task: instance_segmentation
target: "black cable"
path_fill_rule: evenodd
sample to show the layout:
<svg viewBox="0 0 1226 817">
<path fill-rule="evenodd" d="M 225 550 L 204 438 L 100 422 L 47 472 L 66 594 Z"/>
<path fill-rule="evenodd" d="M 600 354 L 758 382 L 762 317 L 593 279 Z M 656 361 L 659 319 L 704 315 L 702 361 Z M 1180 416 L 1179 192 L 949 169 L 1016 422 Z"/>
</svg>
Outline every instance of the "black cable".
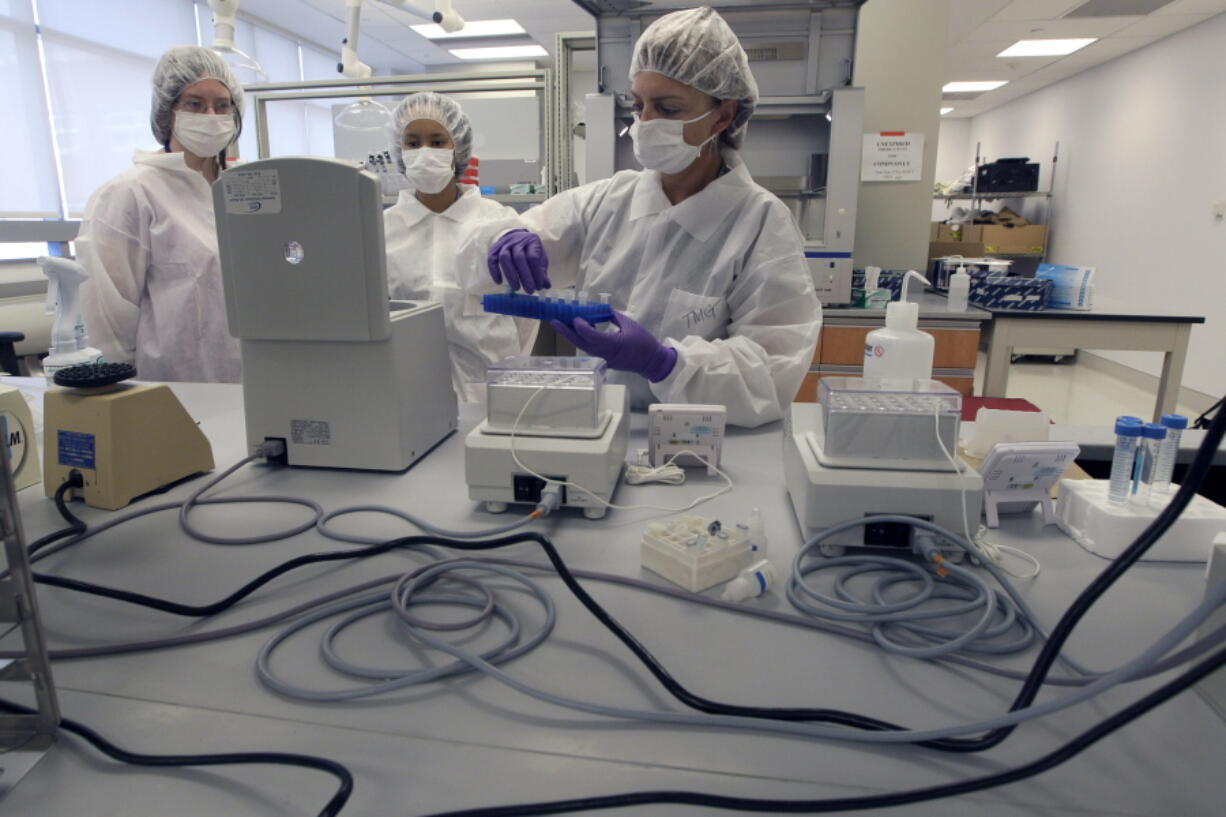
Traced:
<svg viewBox="0 0 1226 817">
<path fill-rule="evenodd" d="M 734 797 L 683 791 L 649 791 L 506 806 L 486 807 L 434 813 L 424 817 L 519 817 L 650 804 L 671 803 L 765 813 L 822 813 L 895 807 L 981 791 L 1021 781 L 1040 774 L 1065 762 L 1114 732 L 1160 705 L 1226 664 L 1226 650 L 1221 650 L 1186 672 L 1048 754 L 1021 766 L 973 779 L 923 788 L 877 795 L 808 800 L 787 800 Z"/>
<path fill-rule="evenodd" d="M 673 677 L 654 655 L 615 619 L 578 583 L 549 539 L 535 532 L 525 532 L 488 540 L 462 541 L 432 536 L 405 537 L 362 549 L 301 556 L 273 568 L 227 597 L 210 605 L 193 606 L 85 583 L 37 574 L 35 581 L 139 604 L 183 615 L 209 615 L 225 609 L 275 577 L 304 564 L 350 558 L 359 558 L 414 544 L 436 544 L 459 550 L 491 550 L 531 540 L 540 546 L 566 586 L 591 614 L 621 641 L 672 696 L 685 705 L 705 713 L 774 720 L 825 722 L 873 731 L 905 731 L 905 727 L 867 716 L 833 709 L 758 707 L 722 703 L 694 694 Z M 1010 712 L 1031 705 L 1068 636 L 1093 603 L 1171 526 L 1205 479 L 1226 427 L 1226 412 L 1221 412 L 1214 420 L 1177 494 L 1145 531 L 1082 592 L 1057 623 L 1011 707 Z M 914 742 L 921 746 L 949 752 L 978 752 L 997 746 L 1016 728 L 1009 725 L 974 738 L 944 738 Z"/>
<path fill-rule="evenodd" d="M 1027 678 L 1010 708 L 1011 712 L 1027 707 L 1034 701 L 1058 655 L 1073 630 L 1095 602 L 1143 555 L 1162 537 L 1191 501 L 1206 479 L 1226 429 L 1226 411 L 1220 411 L 1210 425 L 1176 495 L 1127 549 L 1101 572 L 1077 597 L 1053 628 Z M 986 749 L 997 745 L 1012 733 L 1016 725 L 993 730 L 975 740 Z"/>
<path fill-rule="evenodd" d="M 1226 396 L 1218 400 L 1196 418 L 1190 426 L 1194 429 L 1206 429 L 1211 421 L 1209 415 L 1214 412 L 1221 410 L 1224 402 L 1226 402 Z"/>
<path fill-rule="evenodd" d="M 154 755 L 131 752 L 116 745 L 86 725 L 61 717 L 59 727 L 80 737 L 111 758 L 130 765 L 162 767 L 267 764 L 291 766 L 325 771 L 341 781 L 338 790 L 319 813 L 319 817 L 334 817 L 339 814 L 351 795 L 354 783 L 352 774 L 345 766 L 329 759 L 308 755 L 274 752 L 260 752 L 184 755 Z M 29 714 L 35 711 L 0 698 L 0 709 L 13 713 Z"/>
<path fill-rule="evenodd" d="M 61 516 L 69 523 L 69 527 L 53 532 L 42 537 L 28 546 L 27 553 L 32 556 L 42 549 L 61 539 L 74 535 L 78 535 L 85 532 L 87 528 L 86 524 L 69 510 L 66 505 L 65 496 L 70 489 L 83 486 L 83 478 L 80 472 L 73 471 L 68 478 L 57 487 L 53 498 L 57 509 Z"/>
</svg>

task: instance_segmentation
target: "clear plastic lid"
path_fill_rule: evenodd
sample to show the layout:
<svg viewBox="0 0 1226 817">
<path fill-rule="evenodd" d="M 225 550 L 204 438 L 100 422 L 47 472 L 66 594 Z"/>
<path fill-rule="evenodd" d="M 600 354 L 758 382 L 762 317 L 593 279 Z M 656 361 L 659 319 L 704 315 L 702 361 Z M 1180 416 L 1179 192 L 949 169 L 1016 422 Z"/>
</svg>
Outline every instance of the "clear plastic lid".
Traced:
<svg viewBox="0 0 1226 817">
<path fill-rule="evenodd" d="M 825 412 L 838 411 L 847 412 L 933 415 L 934 411 L 960 413 L 962 395 L 950 386 L 937 380 L 922 378 L 911 379 L 848 377 L 823 377 L 819 382 L 819 400 Z"/>
<path fill-rule="evenodd" d="M 487 368 L 487 385 L 589 389 L 597 390 L 604 384 L 607 366 L 602 358 L 582 356 L 573 357 L 553 356 L 514 356 L 503 359 Z"/>
</svg>

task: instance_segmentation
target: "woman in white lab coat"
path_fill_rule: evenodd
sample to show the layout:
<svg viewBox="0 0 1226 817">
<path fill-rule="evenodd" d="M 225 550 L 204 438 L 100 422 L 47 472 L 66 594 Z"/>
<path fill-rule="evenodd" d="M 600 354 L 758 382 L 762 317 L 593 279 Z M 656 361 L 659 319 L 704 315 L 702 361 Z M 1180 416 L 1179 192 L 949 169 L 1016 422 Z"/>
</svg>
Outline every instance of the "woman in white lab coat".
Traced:
<svg viewBox="0 0 1226 817">
<path fill-rule="evenodd" d="M 108 362 L 134 362 L 142 380 L 237 382 L 242 378 L 239 344 L 228 332 L 210 184 L 225 170 L 225 151 L 240 133 L 243 98 L 239 82 L 217 53 L 194 46 L 181 46 L 168 50 L 158 61 L 152 80 L 151 128 L 162 148 L 154 151 L 136 150 L 133 166 L 98 189 L 87 204 L 76 246 L 78 259 L 91 274 L 82 291 L 82 311 L 91 342 L 101 350 Z"/>
<path fill-rule="evenodd" d="M 457 285 L 458 246 L 476 229 L 499 231 L 523 226 L 514 210 L 484 198 L 474 186 L 456 183 L 471 159 L 473 135 L 470 120 L 456 101 L 431 91 L 407 96 L 395 109 L 389 132 L 390 151 L 408 178 L 409 188 L 401 191 L 397 203 L 384 212 L 390 298 L 400 300 L 430 300 L 443 304 L 454 389 L 460 402 L 485 402 L 485 368 L 503 358 L 530 352 L 538 323 L 483 312 L 479 296 L 468 295 Z"/>
<path fill-rule="evenodd" d="M 616 331 L 604 331 L 576 319 L 573 329 L 556 321 L 553 326 L 584 352 L 604 358 L 630 387 L 636 407 L 652 402 L 710 403 L 726 405 L 728 422 L 751 427 L 780 418 L 795 395 L 810 364 L 821 323 L 821 310 L 803 254 L 803 238 L 785 205 L 752 180 L 738 152 L 759 93 L 743 49 L 724 19 L 707 7 L 666 14 L 644 31 L 636 44 L 630 71 L 636 118 L 631 130 L 636 156 L 646 171 L 628 171 L 561 193 L 522 216 L 532 232 L 502 233 L 489 252 L 489 270 L 494 280 L 526 289 L 575 285 L 591 299 L 607 292 L 616 311 Z"/>
</svg>

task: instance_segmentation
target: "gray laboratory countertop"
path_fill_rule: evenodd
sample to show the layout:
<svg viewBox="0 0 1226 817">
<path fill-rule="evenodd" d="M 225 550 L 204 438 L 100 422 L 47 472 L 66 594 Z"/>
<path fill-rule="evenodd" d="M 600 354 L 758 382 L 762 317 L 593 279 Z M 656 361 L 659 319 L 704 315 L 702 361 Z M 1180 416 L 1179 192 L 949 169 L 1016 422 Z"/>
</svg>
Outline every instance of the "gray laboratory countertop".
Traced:
<svg viewBox="0 0 1226 817">
<path fill-rule="evenodd" d="M 978 777 L 1041 757 L 1158 686 L 1166 677 L 1137 681 L 1016 731 L 1008 741 L 982 755 L 943 754 L 916 747 L 880 748 L 717 729 L 655 727 L 584 715 L 527 697 L 489 678 L 469 676 L 351 703 L 320 704 L 282 698 L 259 684 L 252 665 L 275 628 L 206 645 L 54 664 L 65 715 L 95 726 L 130 750 L 155 751 L 311 751 L 345 762 L 357 775 L 356 797 L 342 815 L 416 815 L 433 810 L 650 789 L 686 789 L 753 796 L 830 797 L 893 791 Z M 745 704 L 844 708 L 919 727 L 956 723 L 1006 711 L 1019 683 L 974 671 L 887 655 L 874 646 L 720 611 L 589 579 L 584 585 L 688 687 L 708 697 Z M 1186 693 L 1038 778 L 958 799 L 908 807 L 908 816 L 1214 814 L 1226 796 L 1221 750 L 1226 727 L 1198 695 Z M 270 767 L 171 772 L 120 767 L 65 739 L 5 800 L 5 813 L 20 814 L 122 813 L 128 817 L 311 813 L 332 791 L 333 782 L 315 773 Z M 180 532 L 173 513 L 162 513 L 116 528 L 39 563 L 38 570 L 197 603 L 221 597 L 262 571 L 292 556 L 347 547 L 314 533 L 259 546 L 216 546 L 191 540 Z M 53 648 L 205 630 L 246 621 L 375 577 L 396 575 L 421 563 L 424 556 L 398 552 L 358 561 L 312 566 L 276 581 L 231 611 L 201 623 L 44 586 L 38 596 Z M 474 529 L 504 521 L 466 499 L 462 432 L 403 474 L 248 466 L 217 488 L 223 495 L 286 494 L 313 497 L 329 509 L 355 504 L 387 504 L 425 515 L 438 524 Z M 558 625 L 544 645 L 505 666 L 516 677 L 568 696 L 651 709 L 682 709 L 547 571 L 537 574 L 558 606 Z M 1119 666 L 1190 610 L 1204 592 L 1203 566 L 1138 565 L 1085 617 L 1067 649 L 1095 669 Z M 727 434 L 722 462 L 736 488 L 694 512 L 734 523 L 761 507 L 774 566 L 785 576 L 800 542 L 780 469 L 781 428 L 777 424 Z M 1106 563 L 1027 515 L 1008 519 L 992 538 L 1030 552 L 1044 564 L 1041 576 L 1018 587 L 1049 627 Z M 646 521 L 660 514 L 616 511 L 598 522 L 566 510 L 538 524 L 572 566 L 663 582 L 639 568 L 639 541 Z M 213 443 L 219 469 L 246 453 L 239 386 L 174 385 Z M 345 631 L 337 646 L 348 659 L 399 667 L 442 658 L 404 645 L 390 620 L 374 618 Z M 301 510 L 276 505 L 198 508 L 195 523 L 220 536 L 267 531 L 301 518 Z M 354 683 L 324 668 L 315 627 L 281 646 L 273 668 L 303 684 L 327 689 Z M 722 484 L 693 469 L 683 486 L 620 486 L 614 501 L 680 505 Z M 28 539 L 62 526 L 51 504 L 36 486 L 19 494 Z M 407 525 L 368 515 L 338 521 L 345 529 L 388 538 L 407 532 Z M 681 806 L 600 812 L 628 817 L 722 813 Z M 529 629 L 541 616 L 526 593 L 506 595 Z M 525 542 L 499 554 L 544 563 L 540 550 Z M 791 612 L 780 587 L 752 604 Z M 630 450 L 645 445 L 645 418 L 636 415 Z M 193 480 L 152 501 L 184 496 L 200 484 Z M 90 524 L 114 515 L 74 505 Z M 1035 650 L 999 662 L 1025 670 Z M 473 647 L 494 636 L 478 633 Z"/>
</svg>

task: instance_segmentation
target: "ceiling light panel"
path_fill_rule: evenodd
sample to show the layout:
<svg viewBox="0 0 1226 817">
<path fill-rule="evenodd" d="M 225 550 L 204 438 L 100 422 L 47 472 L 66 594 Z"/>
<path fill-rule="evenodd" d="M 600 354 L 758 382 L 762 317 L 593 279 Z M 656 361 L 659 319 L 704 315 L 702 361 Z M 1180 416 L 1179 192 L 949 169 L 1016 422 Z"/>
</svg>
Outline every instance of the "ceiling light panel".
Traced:
<svg viewBox="0 0 1226 817">
<path fill-rule="evenodd" d="M 516 59 L 540 57 L 548 57 L 548 52 L 539 45 L 523 45 L 519 46 L 489 47 L 485 48 L 469 48 L 449 49 L 451 54 L 459 59 L 470 60 L 501 59 Z"/>
<path fill-rule="evenodd" d="M 947 94 L 985 92 L 993 90 L 1007 84 L 1007 81 L 1001 81 L 993 80 L 991 81 L 956 81 L 945 84 L 942 89 L 942 92 Z"/>
<path fill-rule="evenodd" d="M 415 32 L 431 40 L 504 36 L 526 33 L 524 28 L 515 19 L 498 19 L 496 20 L 466 21 L 462 29 L 454 32 L 447 32 L 440 26 L 436 24 L 426 24 L 410 26 Z"/>
<path fill-rule="evenodd" d="M 1020 40 L 996 55 L 1000 58 L 1065 56 L 1081 49 L 1096 41 L 1098 38 L 1072 38 L 1070 39 L 1042 39 Z"/>
<path fill-rule="evenodd" d="M 955 109 L 952 107 L 940 107 L 940 115 L 943 116 L 950 113 Z"/>
</svg>

